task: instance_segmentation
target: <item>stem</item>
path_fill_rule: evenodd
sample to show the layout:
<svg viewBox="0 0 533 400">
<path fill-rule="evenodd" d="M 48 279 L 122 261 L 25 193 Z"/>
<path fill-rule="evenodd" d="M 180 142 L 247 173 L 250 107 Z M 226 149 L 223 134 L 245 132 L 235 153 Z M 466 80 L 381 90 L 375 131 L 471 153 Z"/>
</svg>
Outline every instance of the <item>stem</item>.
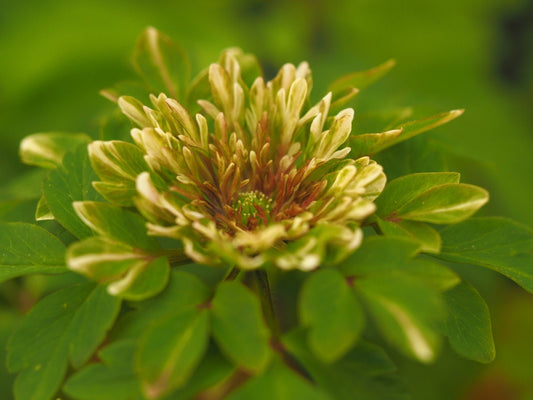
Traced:
<svg viewBox="0 0 533 400">
<path fill-rule="evenodd" d="M 275 339 L 279 339 L 281 336 L 281 330 L 278 321 L 276 317 L 275 310 L 273 304 L 270 286 L 268 278 L 267 272 L 263 270 L 257 270 L 253 272 L 255 278 L 255 282 L 261 302 L 264 314 L 273 336 Z"/>
<path fill-rule="evenodd" d="M 224 281 L 231 281 L 235 280 L 240 273 L 241 272 L 240 268 L 236 267 L 230 268 L 224 279 Z"/>
</svg>

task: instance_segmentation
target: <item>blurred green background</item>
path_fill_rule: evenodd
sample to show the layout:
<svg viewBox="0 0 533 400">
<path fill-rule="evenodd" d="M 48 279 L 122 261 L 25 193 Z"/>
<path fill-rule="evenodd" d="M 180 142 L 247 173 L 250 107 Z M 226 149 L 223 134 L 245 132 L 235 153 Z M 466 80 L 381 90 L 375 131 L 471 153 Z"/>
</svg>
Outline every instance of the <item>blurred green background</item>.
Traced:
<svg viewBox="0 0 533 400">
<path fill-rule="evenodd" d="M 112 104 L 98 95 L 98 91 L 118 81 L 134 77 L 129 58 L 137 37 L 147 25 L 154 26 L 178 42 L 190 53 L 194 72 L 216 59 L 223 47 L 238 46 L 259 56 L 268 77 L 285 62 L 309 61 L 313 71 L 315 99 L 334 78 L 354 70 L 370 68 L 390 58 L 397 59 L 397 67 L 382 81 L 360 95 L 356 105 L 356 112 L 380 108 L 414 106 L 416 117 L 463 107 L 467 110 L 460 119 L 427 134 L 426 139 L 450 153 L 451 168 L 463 172 L 463 180 L 486 187 L 491 193 L 491 203 L 484 213 L 511 217 L 533 227 L 533 162 L 533 0 L 451 0 L 440 2 L 421 0 L 286 0 L 168 1 L 112 0 L 73 1 L 69 0 L 27 1 L 0 1 L 0 201 L 10 200 L 35 190 L 33 180 L 12 184 L 32 171 L 18 162 L 18 142 L 27 134 L 46 131 L 85 132 L 96 138 L 101 117 L 112 109 Z M 478 284 L 493 313 L 498 354 L 495 363 L 484 367 L 459 359 L 446 350 L 436 365 L 425 367 L 397 360 L 416 399 L 533 399 L 533 297 L 517 290 L 509 283 L 472 267 L 462 267 L 462 271 Z M 19 315 L 5 298 L 0 304 L 0 338 L 6 337 Z M 0 367 L 0 398 L 9 399 L 10 379 Z"/>
</svg>

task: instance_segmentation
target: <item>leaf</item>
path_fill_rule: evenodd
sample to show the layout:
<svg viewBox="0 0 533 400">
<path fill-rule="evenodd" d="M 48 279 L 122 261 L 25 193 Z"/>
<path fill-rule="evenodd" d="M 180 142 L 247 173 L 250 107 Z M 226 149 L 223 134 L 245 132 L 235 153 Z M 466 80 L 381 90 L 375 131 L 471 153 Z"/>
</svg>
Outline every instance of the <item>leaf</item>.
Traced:
<svg viewBox="0 0 533 400">
<path fill-rule="evenodd" d="M 388 273 L 399 266 L 403 267 L 406 261 L 412 258 L 419 252 L 420 246 L 419 244 L 411 240 L 400 238 L 373 236 L 365 240 L 360 248 L 349 257 L 340 267 L 345 275 L 351 275 L 364 276 L 368 274 L 385 272 Z"/>
<path fill-rule="evenodd" d="M 465 110 L 459 109 L 461 110 L 453 110 L 425 118 L 408 122 L 400 125 L 396 128 L 402 130 L 401 134 L 389 142 L 388 142 L 386 146 L 381 148 L 380 151 L 386 148 L 407 140 L 422 133 L 435 128 L 448 122 L 462 115 Z"/>
<path fill-rule="evenodd" d="M 235 367 L 232 365 L 221 355 L 216 346 L 212 345 L 198 367 L 190 378 L 185 386 L 173 393 L 172 397 L 166 397 L 165 400 L 180 399 L 194 399 L 196 394 L 214 387 L 216 391 L 217 384 L 224 385 L 224 383 L 235 371 Z"/>
<path fill-rule="evenodd" d="M 452 288 L 460 282 L 459 276 L 453 271 L 439 263 L 433 262 L 427 259 L 418 259 L 410 260 L 405 264 L 404 264 L 402 273 L 406 273 L 411 277 L 416 279 L 440 293 L 441 293 Z"/>
<path fill-rule="evenodd" d="M 440 337 L 433 327 L 437 321 L 445 317 L 442 299 L 437 292 L 418 281 L 406 276 L 394 275 L 396 276 L 374 276 L 358 280 L 355 284 L 355 290 L 363 296 L 368 309 L 381 333 L 386 340 L 405 354 L 425 363 L 435 360 L 440 345 Z"/>
<path fill-rule="evenodd" d="M 73 206 L 77 214 L 84 223 L 100 235 L 110 238 L 140 249 L 147 250 L 160 248 L 156 239 L 147 235 L 146 230 L 146 222 L 140 215 L 117 206 L 102 202 L 85 201 L 83 202 L 75 202 Z"/>
<path fill-rule="evenodd" d="M 56 220 L 74 235 L 80 239 L 88 237 L 92 235 L 90 228 L 85 225 L 75 213 L 72 205 L 74 201 L 95 200 L 100 200 L 101 198 L 92 187 L 92 181 L 97 179 L 90 165 L 86 145 L 81 145 L 74 150 L 65 154 L 62 166 L 57 169 L 51 171 L 44 182 L 43 189 L 44 195 L 49 208 Z"/>
<path fill-rule="evenodd" d="M 404 176 L 388 182 L 383 191 L 376 201 L 377 213 L 380 217 L 385 218 L 389 216 L 402 207 L 407 204 L 419 195 L 436 186 L 451 183 L 459 183 L 460 174 L 452 172 L 440 172 L 436 173 L 417 173 Z"/>
<path fill-rule="evenodd" d="M 135 343 L 132 341 L 121 341 L 110 344 L 98 353 L 98 358 L 103 362 L 90 364 L 71 376 L 63 387 L 63 389 L 67 395 L 77 400 L 143 400 L 144 396 L 142 394 L 139 381 L 134 373 L 133 366 L 133 356 L 135 349 Z"/>
<path fill-rule="evenodd" d="M 181 99 L 189 79 L 190 72 L 189 61 L 186 52 L 169 38 L 162 34 L 156 29 L 152 27 L 147 27 L 138 39 L 137 46 L 133 56 L 133 64 L 137 72 L 154 91 L 167 93 L 171 97 L 177 100 Z"/>
<path fill-rule="evenodd" d="M 173 270 L 170 274 L 169 282 L 165 290 L 160 293 L 156 296 L 133 304 L 136 309 L 125 315 L 123 319 L 119 321 L 116 328 L 112 333 L 112 339 L 118 339 L 129 338 L 136 339 L 140 337 L 152 324 L 172 314 L 182 310 L 201 305 L 207 302 L 210 296 L 210 291 L 198 278 L 189 273 L 178 270 Z"/>
<path fill-rule="evenodd" d="M 68 267 L 73 270 L 98 281 L 108 283 L 108 290 L 110 294 L 122 297 L 131 300 L 140 300 L 154 295 L 162 290 L 167 283 L 170 266 L 166 257 L 153 254 L 117 241 L 102 237 L 93 237 L 75 243 L 69 247 L 66 258 Z"/>
<path fill-rule="evenodd" d="M 52 399 L 65 375 L 69 358 L 74 368 L 78 368 L 87 361 L 105 337 L 107 331 L 112 325 L 120 308 L 120 300 L 108 295 L 102 287 L 86 284 L 67 287 L 48 296 L 38 303 L 30 312 L 15 331 L 8 345 L 8 367 L 11 372 L 19 372 L 14 389 L 17 400 L 36 399 L 48 400 Z"/>
<path fill-rule="evenodd" d="M 417 221 L 427 222 L 437 224 L 449 224 L 461 222 L 471 216 L 489 200 L 489 195 L 486 190 L 477 186 L 465 184 L 455 184 L 451 183 L 433 187 L 415 198 L 396 211 L 399 218 Z"/>
<path fill-rule="evenodd" d="M 143 336 L 136 354 L 136 368 L 143 382 L 143 391 L 148 399 L 157 399 L 184 385 L 197 367 L 207 348 L 209 336 L 209 323 L 208 314 L 205 309 L 189 308 L 171 314 L 154 324 L 150 328 Z"/>
<path fill-rule="evenodd" d="M 325 363 L 316 358 L 306 345 L 305 337 L 302 331 L 296 330 L 284 335 L 283 342 L 289 352 L 302 365 L 319 387 L 328 393 L 334 400 L 351 400 L 355 399 L 374 400 L 406 400 L 410 398 L 407 394 L 404 386 L 400 381 L 396 372 L 396 368 L 384 351 L 380 347 L 364 341 L 359 341 L 355 347 L 341 359 L 333 363 Z"/>
<path fill-rule="evenodd" d="M 90 143 L 91 137 L 81 133 L 76 134 L 58 133 L 53 133 L 39 133 L 28 136 L 23 139 L 20 144 L 20 156 L 22 161 L 27 164 L 45 168 L 53 169 L 61 165 L 64 156 L 66 152 L 75 148 L 80 145 Z"/>
<path fill-rule="evenodd" d="M 386 236 L 397 237 L 402 237 L 414 240 L 420 244 L 420 250 L 429 253 L 439 253 L 441 248 L 441 239 L 439 233 L 433 228 L 427 224 L 422 222 L 405 220 L 394 221 L 388 221 L 378 218 L 378 225 L 381 230 Z"/>
<path fill-rule="evenodd" d="M 495 348 L 492 333 L 490 314 L 489 310 L 485 302 L 474 287 L 464 282 L 444 293 L 444 298 L 449 311 L 449 315 L 442 327 L 442 331 L 447 336 L 452 347 L 457 353 L 469 359 L 484 363 L 488 363 L 494 360 L 495 356 Z"/>
<path fill-rule="evenodd" d="M 89 146 L 89 156 L 92 167 L 98 176 L 103 181 L 96 181 L 98 177 L 95 177 L 94 187 L 106 200 L 117 205 L 128 207 L 133 206 L 133 197 L 137 195 L 136 186 L 136 178 L 142 172 L 151 170 L 144 159 L 143 152 L 136 146 L 130 143 L 119 141 L 94 141 Z"/>
<path fill-rule="evenodd" d="M 38 202 L 35 212 L 35 220 L 38 221 L 53 220 L 55 219 L 46 202 L 46 198 L 43 196 L 41 196 Z"/>
<path fill-rule="evenodd" d="M 420 249 L 420 245 L 412 240 L 402 238 L 376 236 L 365 239 L 362 246 L 345 261 L 340 267 L 345 275 L 354 280 L 356 286 L 359 278 L 379 277 L 392 277 L 397 276 L 401 279 L 408 276 L 439 292 L 446 291 L 461 281 L 456 273 L 442 265 L 426 259 L 414 258 Z"/>
<path fill-rule="evenodd" d="M 267 365 L 271 356 L 271 351 L 269 345 L 269 332 L 264 322 L 259 301 L 251 292 L 238 282 L 223 282 L 218 287 L 212 302 L 211 311 L 213 336 L 222 351 L 226 354 L 237 364 L 251 371 L 262 371 Z"/>
<path fill-rule="evenodd" d="M 367 133 L 350 136 L 350 145 L 352 149 L 351 157 L 355 159 L 364 156 L 371 156 L 390 146 L 389 143 L 393 142 L 402 132 L 401 128 L 379 133 Z"/>
<path fill-rule="evenodd" d="M 508 219 L 492 217 L 487 218 L 474 218 L 455 225 L 449 226 L 440 231 L 443 242 L 442 251 L 437 257 L 448 261 L 478 265 L 492 269 L 508 277 L 533 294 L 533 256 L 531 252 L 533 245 L 533 233 L 528 227 Z"/>
<path fill-rule="evenodd" d="M 45 273 L 60 273 L 67 272 L 64 259 L 66 249 L 62 242 L 44 229 L 34 225 L 23 223 L 8 223 L 0 222 L 0 282 L 23 275 Z"/>
<path fill-rule="evenodd" d="M 393 68 L 396 64 L 395 60 L 391 59 L 375 67 L 368 70 L 355 72 L 342 77 L 336 80 L 332 84 L 331 83 L 326 91 L 335 93 L 351 87 L 359 89 L 364 89 L 381 78 Z"/>
<path fill-rule="evenodd" d="M 266 373 L 251 379 L 227 397 L 228 400 L 269 400 L 273 399 L 280 400 L 293 400 L 297 399 L 316 400 L 331 400 L 333 399 L 311 383 L 292 371 L 280 361 L 276 360 Z"/>
<path fill-rule="evenodd" d="M 112 102 L 116 103 L 121 96 L 130 96 L 139 99 L 148 99 L 150 92 L 148 87 L 141 82 L 133 81 L 119 81 L 111 87 L 101 90 L 99 94 Z M 117 139 L 116 133 L 109 135 L 100 135 L 100 139 Z M 112 133 L 112 130 L 104 127 L 104 132 Z M 116 119 L 117 115 L 110 114 L 110 119 Z M 111 125 L 115 125 L 117 121 L 113 121 Z M 116 125 L 122 127 L 122 122 Z M 132 126 L 129 123 L 128 126 Z"/>
<path fill-rule="evenodd" d="M 325 362 L 331 362 L 335 361 L 345 354 L 354 344 L 360 335 L 364 324 L 364 317 L 362 309 L 343 276 L 333 269 L 322 269 L 312 274 L 306 281 L 300 293 L 300 317 L 302 326 L 309 326 L 308 342 L 315 355 Z"/>
</svg>

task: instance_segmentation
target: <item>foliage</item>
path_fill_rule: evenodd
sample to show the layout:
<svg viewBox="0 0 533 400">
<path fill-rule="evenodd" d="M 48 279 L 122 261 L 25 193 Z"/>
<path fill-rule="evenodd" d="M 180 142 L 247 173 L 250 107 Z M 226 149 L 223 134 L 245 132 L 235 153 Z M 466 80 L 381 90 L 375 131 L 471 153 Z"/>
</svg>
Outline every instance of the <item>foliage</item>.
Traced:
<svg viewBox="0 0 533 400">
<path fill-rule="evenodd" d="M 9 341 L 7 360 L 10 371 L 18 374 L 14 386 L 15 399 L 52 399 L 64 393 L 74 399 L 192 399 L 200 393 L 206 398 L 405 399 L 409 397 L 387 352 L 395 351 L 425 364 L 436 360 L 444 338 L 463 357 L 484 363 L 492 361 L 495 355 L 489 309 L 477 290 L 445 262 L 467 263 L 498 271 L 531 292 L 533 234 L 529 228 L 508 219 L 471 216 L 489 200 L 487 190 L 460 181 L 460 174 L 448 171 L 406 174 L 388 182 L 374 204 L 370 201 L 348 222 L 351 246 L 345 241 L 346 231 L 325 221 L 305 231 L 302 243 L 289 237 L 272 244 L 265 262 L 251 266 L 237 256 L 234 248 L 227 250 L 222 240 L 204 254 L 209 264 L 217 252 L 223 260 L 204 267 L 196 256 L 205 242 L 190 242 L 187 235 L 156 235 L 157 215 L 164 209 L 139 200 L 147 174 L 157 189 L 165 188 L 164 178 L 170 169 L 154 175 L 154 157 L 133 144 L 120 141 L 93 142 L 88 149 L 86 136 L 53 133 L 29 136 L 20 147 L 23 161 L 49 170 L 43 182 L 34 223 L 6 222 L 0 225 L 0 280 L 31 274 L 71 274 L 71 269 L 97 282 L 67 284 L 42 299 L 23 320 Z M 185 108 L 192 109 L 200 97 L 201 115 L 217 114 L 205 131 L 222 130 L 216 107 L 235 113 L 226 94 L 235 89 L 222 67 L 231 68 L 227 52 L 209 69 L 190 81 L 188 61 L 181 49 L 151 27 L 141 35 L 133 63 L 145 85 L 145 94 L 164 92 L 181 102 L 172 103 L 178 138 L 190 146 L 191 139 L 183 133 L 197 130 Z M 421 120 L 401 121 L 379 133 L 358 133 L 345 138 L 351 147 L 350 158 L 334 157 L 312 173 L 330 176 L 324 187 L 340 195 L 356 175 L 370 164 L 357 161 L 385 150 L 394 155 L 395 145 L 451 120 L 463 113 L 457 109 Z M 276 278 L 285 273 L 278 252 L 287 257 L 301 252 L 296 273 L 302 285 L 289 295 L 298 299 L 291 322 L 277 318 L 283 305 L 276 302 Z M 392 61 L 370 70 L 351 74 L 330 84 L 332 105 L 339 108 L 393 67 Z M 158 115 L 134 98 L 129 85 L 119 85 L 105 92 L 138 127 L 159 128 Z M 247 90 L 259 68 L 253 57 L 236 52 L 243 74 L 239 80 Z M 322 132 L 316 148 L 339 138 L 346 114 L 327 122 L 332 134 Z M 294 80 L 285 112 L 290 113 L 301 81 Z M 382 170 L 357 177 L 380 193 L 373 184 Z M 319 254 L 320 266 L 305 263 L 305 256 Z M 178 161 L 191 166 L 186 150 Z M 200 128 L 207 117 L 196 117 Z M 328 116 L 315 113 L 316 122 Z M 256 257 L 263 249 L 245 255 Z M 326 154 L 315 149 L 313 155 Z"/>
</svg>

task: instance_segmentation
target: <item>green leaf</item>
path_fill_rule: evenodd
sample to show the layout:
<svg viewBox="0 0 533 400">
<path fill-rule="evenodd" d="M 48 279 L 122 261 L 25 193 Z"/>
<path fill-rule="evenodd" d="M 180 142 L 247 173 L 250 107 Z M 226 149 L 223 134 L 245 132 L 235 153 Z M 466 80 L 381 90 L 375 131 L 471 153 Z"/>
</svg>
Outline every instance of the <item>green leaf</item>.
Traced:
<svg viewBox="0 0 533 400">
<path fill-rule="evenodd" d="M 73 206 L 76 212 L 86 225 L 101 235 L 144 250 L 155 249 L 160 248 L 156 239 L 147 235 L 146 230 L 146 222 L 140 215 L 120 207 L 111 205 L 103 202 L 86 201 L 84 202 L 75 202 Z"/>
<path fill-rule="evenodd" d="M 531 252 L 533 245 L 533 233 L 529 228 L 511 220 L 502 218 L 488 217 L 490 218 L 475 218 L 447 227 L 440 231 L 443 242 L 442 251 L 437 257 L 448 261 L 478 265 L 492 269 L 508 277 L 533 294 L 533 256 Z"/>
<path fill-rule="evenodd" d="M 21 141 L 20 148 L 20 156 L 22 161 L 27 164 L 45 168 L 55 168 L 61 165 L 64 156 L 66 152 L 80 145 L 90 143 L 91 137 L 81 133 L 76 134 L 60 133 L 38 133 L 26 137 Z"/>
<path fill-rule="evenodd" d="M 295 373 L 280 361 L 276 360 L 269 369 L 262 375 L 252 378 L 242 386 L 228 396 L 227 400 L 269 400 L 273 399 L 280 400 L 293 400 L 297 399 L 316 400 L 331 400 L 333 399 L 311 383 Z"/>
<path fill-rule="evenodd" d="M 388 147 L 390 143 L 394 141 L 402 132 L 401 128 L 394 130 L 378 133 L 368 133 L 356 135 L 350 137 L 350 145 L 352 149 L 351 157 L 358 158 L 364 156 L 371 156 Z"/>
<path fill-rule="evenodd" d="M 106 347 L 98 353 L 98 358 L 103 362 L 99 363 L 90 364 L 71 376 L 63 387 L 63 389 L 67 395 L 77 400 L 144 400 L 141 390 L 140 383 L 135 374 L 133 368 L 133 356 L 136 346 L 133 341 L 119 341 Z"/>
<path fill-rule="evenodd" d="M 66 249 L 62 242 L 57 238 L 44 229 L 34 225 L 23 223 L 6 223 L 0 222 L 0 282 L 23 275 L 45 273 L 62 273 L 67 271 L 65 264 L 64 257 Z"/>
<path fill-rule="evenodd" d="M 413 241 L 402 238 L 376 236 L 365 239 L 362 246 L 345 261 L 340 267 L 343 273 L 357 282 L 358 278 L 387 276 L 389 277 L 400 276 L 400 280 L 407 275 L 439 292 L 445 291 L 457 284 L 460 280 L 456 273 L 442 265 L 426 259 L 413 258 L 420 249 L 420 245 Z"/>
<path fill-rule="evenodd" d="M 464 282 L 444 293 L 444 299 L 449 311 L 449 315 L 442 327 L 443 333 L 447 336 L 452 347 L 457 353 L 469 359 L 484 363 L 488 363 L 494 360 L 495 356 L 495 348 L 492 333 L 490 314 L 489 310 L 485 302 L 474 287 Z"/>
<path fill-rule="evenodd" d="M 364 89 L 387 74 L 396 64 L 395 60 L 391 59 L 375 67 L 368 70 L 355 72 L 342 77 L 336 80 L 331 84 L 329 86 L 327 90 L 333 92 L 333 94 L 344 90 L 351 87 L 359 89 Z"/>
<path fill-rule="evenodd" d="M 207 348 L 209 333 L 209 318 L 206 309 L 188 308 L 171 314 L 151 326 L 141 340 L 136 356 L 136 368 L 142 380 L 144 393 L 148 399 L 157 399 L 184 385 L 190 377 L 199 363 Z"/>
<path fill-rule="evenodd" d="M 377 213 L 381 218 L 386 218 L 421 194 L 434 187 L 445 184 L 452 183 L 459 183 L 460 174 L 452 172 L 440 172 L 436 173 L 417 173 L 404 176 L 388 182 L 380 196 L 376 199 Z"/>
<path fill-rule="evenodd" d="M 433 129 L 450 121 L 462 115 L 465 110 L 459 109 L 461 110 L 453 110 L 425 118 L 408 122 L 396 127 L 402 130 L 401 134 L 389 142 L 388 142 L 386 146 L 381 148 L 380 151 L 395 144 L 405 141 L 426 131 Z"/>
<path fill-rule="evenodd" d="M 149 86 L 158 93 L 163 92 L 175 99 L 180 100 L 183 94 L 190 75 L 188 58 L 186 52 L 169 38 L 160 33 L 158 30 L 152 27 L 148 27 L 141 35 L 138 40 L 136 49 L 133 56 L 133 63 L 136 70 Z"/>
<path fill-rule="evenodd" d="M 411 240 L 400 238 L 373 236 L 365 240 L 360 248 L 349 257 L 340 267 L 345 275 L 351 275 L 364 276 L 368 274 L 385 272 L 388 273 L 399 266 L 403 267 L 406 261 L 412 258 L 419 252 L 420 248 L 419 244 Z"/>
<path fill-rule="evenodd" d="M 392 276 L 373 276 L 355 281 L 355 290 L 363 296 L 368 309 L 381 333 L 386 340 L 405 354 L 413 357 L 422 362 L 430 362 L 434 360 L 440 346 L 440 336 L 432 327 L 445 316 L 442 299 L 438 292 L 407 275 L 405 276 L 396 274 Z"/>
<path fill-rule="evenodd" d="M 402 274 L 405 273 L 437 291 L 437 292 L 441 293 L 451 288 L 460 283 L 460 277 L 453 271 L 441 264 L 433 262 L 427 259 L 418 259 L 410 260 L 403 265 Z"/>
<path fill-rule="evenodd" d="M 120 308 L 120 300 L 108 295 L 103 288 L 86 284 L 68 287 L 52 294 L 40 301 L 24 319 L 13 335 L 8 345 L 8 367 L 11 372 L 20 372 L 15 383 L 15 395 L 18 400 L 39 399 L 45 400 L 52 399 L 65 375 L 69 358 L 74 368 L 78 368 L 88 360 L 105 337 L 106 333 L 113 323 Z"/>
<path fill-rule="evenodd" d="M 404 219 L 426 222 L 437 224 L 450 224 L 460 222 L 471 216 L 489 200 L 489 195 L 486 190 L 477 186 L 465 184 L 455 184 L 451 183 L 433 187 L 410 201 L 397 211 L 397 217 Z"/>
<path fill-rule="evenodd" d="M 166 397 L 165 400 L 180 399 L 194 399 L 196 394 L 220 384 L 228 379 L 235 371 L 235 367 L 228 362 L 220 353 L 216 346 L 211 345 L 201 363 L 190 378 L 186 385 L 174 392 L 172 396 Z"/>
<path fill-rule="evenodd" d="M 143 335 L 150 325 L 167 316 L 185 309 L 202 305 L 206 303 L 210 296 L 210 291 L 198 278 L 189 273 L 178 270 L 173 270 L 170 274 L 169 282 L 165 290 L 154 297 L 132 304 L 137 309 L 125 315 L 123 319 L 119 321 L 117 328 L 112 333 L 113 339 L 132 338 L 137 338 Z"/>
<path fill-rule="evenodd" d="M 191 83 L 187 88 L 186 99 L 187 109 L 189 109 L 191 113 L 199 111 L 201 107 L 197 103 L 198 100 L 212 100 L 211 88 L 209 80 L 209 72 L 208 68 L 202 71 L 193 79 Z"/>
<path fill-rule="evenodd" d="M 151 170 L 144 159 L 144 155 L 140 148 L 130 143 L 119 141 L 94 141 L 89 146 L 89 152 L 90 162 L 95 172 L 102 181 L 96 181 L 98 177 L 95 177 L 94 188 L 107 200 L 112 203 L 122 206 L 129 207 L 134 205 L 133 201 L 133 197 L 137 195 L 136 186 L 136 178 L 142 172 Z"/>
<path fill-rule="evenodd" d="M 38 202 L 35 212 L 35 221 L 53 220 L 55 219 L 47 204 L 45 196 L 41 196 Z"/>
<path fill-rule="evenodd" d="M 325 362 L 331 362 L 335 361 L 345 354 L 354 344 L 360 335 L 364 324 L 364 315 L 361 307 L 347 283 L 345 278 L 336 271 L 329 269 L 322 269 L 312 274 L 306 281 L 300 294 L 300 315 L 302 326 L 309 326 L 308 342 L 315 355 Z"/>
<path fill-rule="evenodd" d="M 75 236 L 81 239 L 92 235 L 91 229 L 83 223 L 76 214 L 72 205 L 74 201 L 95 200 L 101 200 L 101 198 L 92 186 L 92 181 L 98 179 L 90 165 L 86 145 L 81 145 L 71 152 L 66 153 L 63 159 L 63 163 L 61 167 L 51 171 L 44 182 L 43 189 L 47 204 L 55 219 Z"/>
<path fill-rule="evenodd" d="M 108 290 L 110 294 L 115 295 L 131 300 L 140 300 L 154 295 L 161 291 L 167 283 L 170 266 L 166 257 L 158 256 L 126 244 L 102 237 L 94 237 L 77 242 L 70 246 L 67 252 L 67 263 L 69 268 L 93 279 L 108 283 Z"/>
<path fill-rule="evenodd" d="M 237 364 L 251 371 L 262 371 L 269 362 L 271 355 L 269 344 L 270 335 L 263 318 L 259 301 L 251 292 L 238 282 L 223 282 L 218 287 L 212 302 L 211 311 L 213 335 L 221 350 L 231 358 Z"/>
<path fill-rule="evenodd" d="M 409 238 L 419 243 L 421 251 L 429 253 L 439 253 L 441 248 L 441 239 L 439 234 L 435 229 L 423 222 L 404 220 L 398 220 L 386 221 L 378 217 L 378 225 L 382 232 L 387 236 Z"/>
<path fill-rule="evenodd" d="M 295 330 L 284 336 L 283 342 L 289 353 L 296 358 L 321 389 L 325 390 L 333 399 L 342 400 L 362 399 L 367 400 L 406 400 L 410 398 L 407 394 L 396 373 L 396 368 L 384 351 L 379 347 L 365 341 L 361 341 L 347 354 L 341 359 L 333 363 L 325 363 L 316 358 L 306 345 L 305 337 L 302 331 Z"/>
</svg>

